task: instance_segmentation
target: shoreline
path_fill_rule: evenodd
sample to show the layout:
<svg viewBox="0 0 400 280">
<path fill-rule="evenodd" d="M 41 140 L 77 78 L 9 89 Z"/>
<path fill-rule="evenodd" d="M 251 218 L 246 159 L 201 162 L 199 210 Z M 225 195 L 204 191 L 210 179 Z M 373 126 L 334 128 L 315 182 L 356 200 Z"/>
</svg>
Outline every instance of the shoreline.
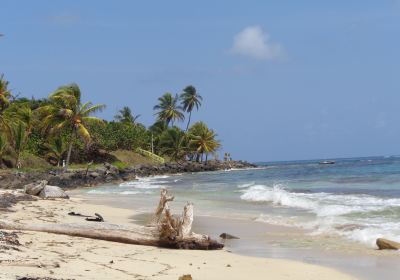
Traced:
<svg viewBox="0 0 400 280">
<path fill-rule="evenodd" d="M 128 168 L 119 169 L 108 163 L 104 163 L 103 167 L 69 170 L 65 172 L 61 169 L 41 171 L 26 171 L 28 172 L 6 170 L 0 174 L 0 189 L 20 189 L 25 185 L 34 182 L 44 180 L 48 181 L 48 184 L 58 186 L 64 189 L 72 189 L 97 186 L 102 184 L 119 183 L 136 179 L 138 177 L 146 177 L 160 175 L 170 175 L 182 173 L 192 173 L 213 171 L 258 168 L 257 165 L 244 161 L 219 161 L 211 160 L 206 163 L 201 163 L 188 161 L 181 163 L 171 163 L 133 166 Z"/>
<path fill-rule="evenodd" d="M 225 250 L 242 256 L 272 259 L 287 260 L 328 267 L 360 279 L 374 280 L 380 277 L 387 279 L 396 279 L 400 270 L 397 265 L 399 256 L 398 252 L 373 249 L 365 247 L 361 244 L 333 236 L 324 235 L 320 236 L 310 235 L 306 230 L 292 227 L 270 224 L 250 219 L 246 217 L 236 217 L 201 215 L 196 215 L 192 231 L 208 234 L 212 237 L 217 237 L 224 231 L 241 239 L 225 240 Z M 106 205 L 124 208 L 128 205 L 119 205 L 114 201 L 100 196 L 96 199 L 82 195 L 78 195 L 87 202 L 99 205 Z M 143 225 L 149 220 L 151 213 L 143 210 L 131 216 L 132 223 Z"/>
<path fill-rule="evenodd" d="M 19 251 L 9 250 L 0 253 L 2 268 L 0 272 L 2 279 L 14 279 L 18 276 L 85 279 L 162 279 L 177 279 L 184 274 L 191 274 L 194 279 L 246 279 L 267 277 L 274 279 L 357 279 L 351 276 L 327 267 L 288 260 L 265 258 L 249 257 L 231 253 L 227 250 L 209 251 L 198 251 L 163 249 L 152 247 L 122 244 L 76 237 L 35 232 L 18 232 L 20 242 Z M 70 200 L 50 200 L 22 201 L 12 207 L 13 212 L 6 212 L 1 214 L 3 219 L 16 220 L 22 223 L 32 223 L 32 221 L 40 223 L 69 222 L 86 222 L 79 218 L 66 215 L 70 211 L 76 211 L 91 214 L 95 212 L 102 213 L 108 223 L 129 224 L 135 211 L 102 205 L 90 204 L 86 199 L 74 198 Z"/>
</svg>

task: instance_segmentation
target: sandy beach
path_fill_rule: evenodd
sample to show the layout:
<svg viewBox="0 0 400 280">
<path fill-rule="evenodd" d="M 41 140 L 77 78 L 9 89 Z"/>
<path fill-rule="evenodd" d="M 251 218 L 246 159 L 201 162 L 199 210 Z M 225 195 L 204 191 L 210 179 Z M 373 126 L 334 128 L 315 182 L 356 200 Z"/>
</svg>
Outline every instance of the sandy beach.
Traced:
<svg viewBox="0 0 400 280">
<path fill-rule="evenodd" d="M 185 274 L 189 274 L 195 279 L 320 279 L 356 279 L 333 269 L 320 266 L 287 260 L 251 257 L 233 254 L 227 250 L 211 251 L 195 251 L 163 249 L 152 247 L 129 245 L 69 236 L 34 232 L 17 232 L 21 246 L 15 247 L 19 250 L 0 250 L 0 279 L 14 279 L 25 276 L 34 277 L 50 277 L 56 279 L 176 279 Z M 1 218 L 7 220 L 22 223 L 89 223 L 81 217 L 69 216 L 68 212 L 73 211 L 85 214 L 101 213 L 107 222 L 121 224 L 132 224 L 131 216 L 135 214 L 130 210 L 101 205 L 90 204 L 76 197 L 69 200 L 50 200 L 26 201 L 20 202 L 11 208 L 12 212 L 1 212 Z"/>
</svg>

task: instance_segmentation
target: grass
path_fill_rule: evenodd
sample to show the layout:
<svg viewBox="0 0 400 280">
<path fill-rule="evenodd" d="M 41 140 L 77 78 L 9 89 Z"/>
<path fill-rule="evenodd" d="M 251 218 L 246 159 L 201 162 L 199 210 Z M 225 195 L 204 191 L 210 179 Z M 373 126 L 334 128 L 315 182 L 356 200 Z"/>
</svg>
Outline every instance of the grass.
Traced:
<svg viewBox="0 0 400 280">
<path fill-rule="evenodd" d="M 120 170 L 130 167 L 138 165 L 156 165 L 161 164 L 152 159 L 132 151 L 124 150 L 118 150 L 110 153 L 118 159 L 111 163 Z M 0 174 L 5 174 L 18 171 L 22 172 L 45 171 L 59 169 L 63 168 L 54 166 L 49 163 L 44 159 L 36 156 L 32 154 L 24 154 L 22 158 L 22 169 L 11 168 L 13 169 L 0 169 Z M 69 165 L 69 169 L 74 170 L 86 170 L 87 166 L 87 163 L 73 163 Z M 103 166 L 102 162 L 97 164 L 93 164 L 89 166 L 89 169 L 92 170 Z"/>
</svg>

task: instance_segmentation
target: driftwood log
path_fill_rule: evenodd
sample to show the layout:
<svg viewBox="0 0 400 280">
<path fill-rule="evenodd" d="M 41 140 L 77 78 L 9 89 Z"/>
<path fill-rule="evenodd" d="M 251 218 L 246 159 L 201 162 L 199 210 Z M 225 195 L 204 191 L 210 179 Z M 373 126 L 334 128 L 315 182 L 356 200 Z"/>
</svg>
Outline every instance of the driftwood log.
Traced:
<svg viewBox="0 0 400 280">
<path fill-rule="evenodd" d="M 168 203 L 174 199 L 171 195 L 170 197 L 166 189 L 162 189 L 161 194 L 160 201 L 152 220 L 147 226 L 133 225 L 127 226 L 105 223 L 75 224 L 22 224 L 0 220 L 0 229 L 43 232 L 88 238 L 117 242 L 130 244 L 145 245 L 170 248 L 185 249 L 199 249 L 206 250 L 219 249 L 223 248 L 223 244 L 211 239 L 206 235 L 196 234 L 192 232 L 193 214 L 193 204 L 187 203 L 184 207 L 183 213 L 181 217 L 174 217 L 171 213 Z"/>
</svg>

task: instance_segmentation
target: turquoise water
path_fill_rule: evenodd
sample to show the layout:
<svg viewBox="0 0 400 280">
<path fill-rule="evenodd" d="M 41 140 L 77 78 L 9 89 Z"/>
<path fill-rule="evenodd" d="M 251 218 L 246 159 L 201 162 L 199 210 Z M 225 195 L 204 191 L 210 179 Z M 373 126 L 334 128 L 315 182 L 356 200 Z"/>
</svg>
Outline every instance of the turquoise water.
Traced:
<svg viewBox="0 0 400 280">
<path fill-rule="evenodd" d="M 180 212 L 182 204 L 188 201 L 194 202 L 196 214 L 255 220 L 261 222 L 304 229 L 312 235 L 332 235 L 362 244 L 366 247 L 373 247 L 376 239 L 382 237 L 400 241 L 400 157 L 372 157 L 367 158 L 336 159 L 336 165 L 322 165 L 315 161 L 300 161 L 260 163 L 263 167 L 258 169 L 238 170 L 140 178 L 138 180 L 118 185 L 99 187 L 84 191 L 91 196 L 105 196 L 117 200 L 121 206 L 147 211 L 151 211 L 157 200 L 160 187 L 166 187 L 176 196 L 175 209 Z"/>
</svg>

